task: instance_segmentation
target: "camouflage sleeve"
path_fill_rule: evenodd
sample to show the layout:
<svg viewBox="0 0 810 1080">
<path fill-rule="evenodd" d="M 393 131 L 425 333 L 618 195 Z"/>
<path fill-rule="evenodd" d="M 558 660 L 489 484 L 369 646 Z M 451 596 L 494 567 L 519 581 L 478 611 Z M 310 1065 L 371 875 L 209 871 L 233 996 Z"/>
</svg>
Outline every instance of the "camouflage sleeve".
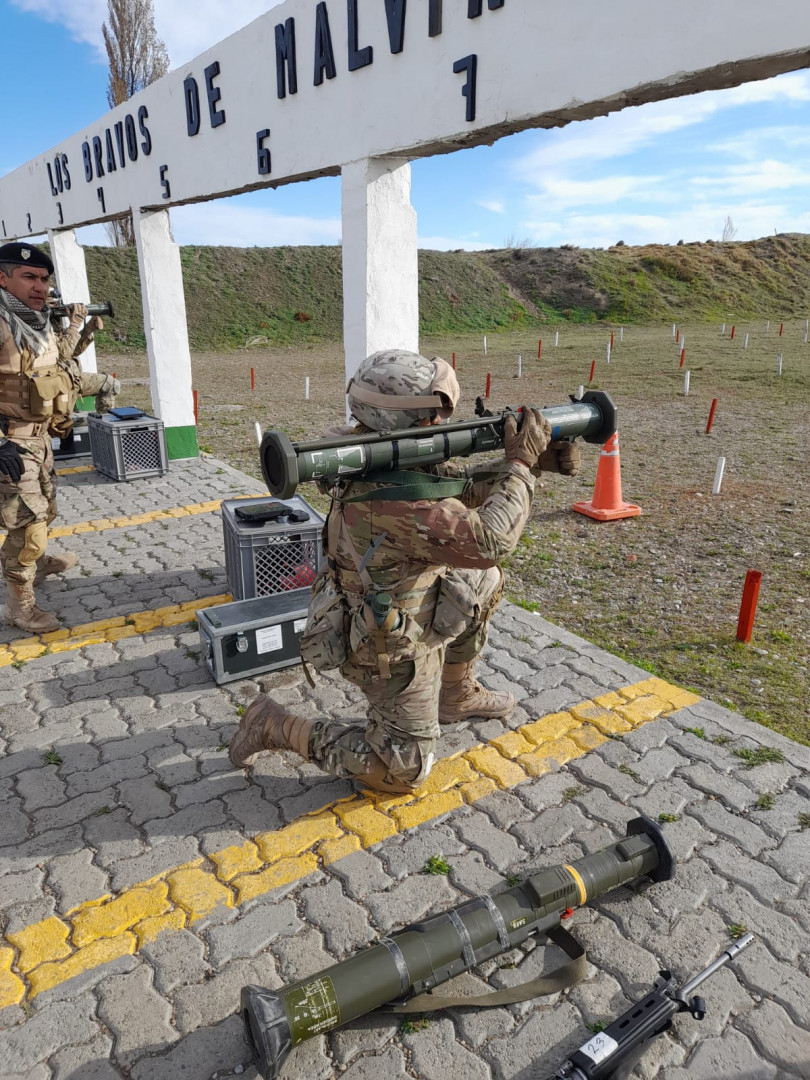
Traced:
<svg viewBox="0 0 810 1080">
<path fill-rule="evenodd" d="M 489 568 L 509 555 L 515 549 L 529 514 L 535 481 L 526 467 L 518 463 L 503 461 L 495 465 L 496 476 L 490 484 L 488 496 L 478 509 L 467 508 L 460 500 L 451 498 L 438 501 L 421 500 L 413 503 L 378 503 L 355 504 L 373 507 L 375 529 L 386 529 L 389 543 L 411 559 L 423 561 L 427 564 L 474 568 Z"/>
<path fill-rule="evenodd" d="M 461 479 L 470 479 L 472 483 L 468 491 L 462 498 L 464 505 L 473 508 L 482 506 L 491 492 L 493 481 L 499 477 L 499 466 L 503 464 L 503 460 L 493 459 L 469 465 L 464 465 L 454 461 L 449 461 L 437 467 L 437 474 L 444 476 Z"/>
</svg>

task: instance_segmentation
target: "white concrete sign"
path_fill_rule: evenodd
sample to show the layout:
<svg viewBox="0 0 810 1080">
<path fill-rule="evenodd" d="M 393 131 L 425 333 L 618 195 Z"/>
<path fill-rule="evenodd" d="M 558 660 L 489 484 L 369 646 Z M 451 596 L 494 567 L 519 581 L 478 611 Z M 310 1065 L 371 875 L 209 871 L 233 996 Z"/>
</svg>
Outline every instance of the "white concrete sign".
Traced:
<svg viewBox="0 0 810 1080">
<path fill-rule="evenodd" d="M 810 65 L 810 4 L 805 0 L 770 0 L 766 8 L 752 0 L 438 0 L 287 0 L 75 135 L 0 180 L 0 241 L 49 232 L 60 278 L 84 292 L 80 249 L 61 233 L 131 211 L 138 249 L 154 409 L 166 425 L 170 457 L 195 452 L 190 364 L 179 258 L 164 211 L 171 206 L 329 174 L 342 175 L 343 225 L 344 337 L 347 375 L 370 353 L 384 347 L 418 349 L 418 292 L 415 215 L 410 203 L 410 160 L 482 143 L 531 127 L 553 127 L 649 101 L 738 84 Z"/>
<path fill-rule="evenodd" d="M 376 157 L 414 158 L 484 142 L 532 126 L 553 126 L 637 103 L 740 82 L 806 66 L 810 58 L 810 5 L 804 0 L 771 0 L 764 18 L 762 4 L 732 0 L 478 0 L 288 0 L 0 182 L 0 232 L 9 239 L 89 223 L 135 208 L 158 208 L 338 172 L 345 163 Z"/>
</svg>

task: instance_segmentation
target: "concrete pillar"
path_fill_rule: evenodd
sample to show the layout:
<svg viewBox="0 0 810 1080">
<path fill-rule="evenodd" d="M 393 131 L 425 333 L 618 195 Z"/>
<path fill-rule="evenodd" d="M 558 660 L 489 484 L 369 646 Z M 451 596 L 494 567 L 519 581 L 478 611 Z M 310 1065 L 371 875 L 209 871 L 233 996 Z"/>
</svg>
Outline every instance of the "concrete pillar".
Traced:
<svg viewBox="0 0 810 1080">
<path fill-rule="evenodd" d="M 79 302 L 87 304 L 91 299 L 89 288 L 84 250 L 77 240 L 74 230 L 57 231 L 49 230 L 47 234 L 52 258 L 55 268 L 56 285 L 66 303 Z M 88 372 L 97 372 L 97 361 L 95 344 L 91 344 L 80 356 L 81 369 Z M 95 298 L 99 300 L 108 298 Z"/>
<path fill-rule="evenodd" d="M 347 381 L 365 357 L 384 348 L 397 348 L 418 351 L 419 337 L 417 238 L 416 214 L 410 202 L 411 173 L 409 161 L 402 159 L 377 159 L 371 158 L 342 166 L 342 243 L 345 362 Z"/>
<path fill-rule="evenodd" d="M 142 294 L 145 333 L 149 360 L 152 406 L 155 414 L 164 422 L 169 459 L 196 457 L 198 452 L 194 419 L 190 355 L 180 254 L 171 234 L 168 211 L 133 211 L 133 218 Z"/>
</svg>

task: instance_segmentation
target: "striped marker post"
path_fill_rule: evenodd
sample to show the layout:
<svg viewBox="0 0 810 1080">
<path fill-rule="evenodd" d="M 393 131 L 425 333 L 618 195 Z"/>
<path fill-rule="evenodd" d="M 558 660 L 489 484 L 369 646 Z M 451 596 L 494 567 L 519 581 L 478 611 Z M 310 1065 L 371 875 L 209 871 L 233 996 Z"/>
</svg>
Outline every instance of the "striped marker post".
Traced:
<svg viewBox="0 0 810 1080">
<path fill-rule="evenodd" d="M 485 398 L 490 398 L 491 380 L 491 376 L 488 372 L 486 378 Z"/>
<path fill-rule="evenodd" d="M 541 338 L 538 342 L 538 347 L 537 358 L 539 359 L 541 358 L 542 350 L 542 340 Z"/>
<path fill-rule="evenodd" d="M 735 333 L 735 327 L 736 326 L 732 325 L 730 335 L 730 339 L 734 341 Z"/>
<path fill-rule="evenodd" d="M 780 338 L 783 334 L 783 323 L 780 323 L 779 334 Z"/>
<path fill-rule="evenodd" d="M 685 348 L 681 348 L 680 358 L 680 362 L 679 367 L 683 368 L 685 359 Z"/>
<path fill-rule="evenodd" d="M 250 372 L 251 386 L 251 390 L 255 390 L 255 375 L 254 368 L 251 367 Z"/>
<path fill-rule="evenodd" d="M 596 361 L 592 361 L 589 377 L 589 384 L 593 381 L 595 371 Z"/>
<path fill-rule="evenodd" d="M 197 425 L 198 421 L 198 393 L 197 389 L 192 391 L 193 399 L 193 409 L 195 425 Z"/>
</svg>

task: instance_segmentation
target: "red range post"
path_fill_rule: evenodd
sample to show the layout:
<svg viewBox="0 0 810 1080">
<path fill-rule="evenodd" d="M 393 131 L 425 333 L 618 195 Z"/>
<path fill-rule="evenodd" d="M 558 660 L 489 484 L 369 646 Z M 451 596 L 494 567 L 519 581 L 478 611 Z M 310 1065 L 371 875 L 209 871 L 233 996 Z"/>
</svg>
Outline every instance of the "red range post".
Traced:
<svg viewBox="0 0 810 1080">
<path fill-rule="evenodd" d="M 712 402 L 708 419 L 706 430 L 706 434 L 710 433 L 712 428 L 715 416 L 718 401 L 715 397 Z"/>
<path fill-rule="evenodd" d="M 783 323 L 780 323 L 779 334 L 780 338 L 783 334 Z"/>
<path fill-rule="evenodd" d="M 685 348 L 681 348 L 680 359 L 680 365 L 681 369 L 684 365 L 685 357 Z"/>
<path fill-rule="evenodd" d="M 762 572 L 754 570 L 748 570 L 745 580 L 737 628 L 736 639 L 746 643 L 750 643 L 762 576 Z"/>
<path fill-rule="evenodd" d="M 589 383 L 593 381 L 595 371 L 596 361 L 592 361 L 589 377 Z"/>
<path fill-rule="evenodd" d="M 542 340 L 541 338 L 538 342 L 538 349 L 537 358 L 539 359 L 541 358 L 542 350 Z"/>
<path fill-rule="evenodd" d="M 676 331 L 676 335 L 675 339 L 676 343 L 679 343 L 680 339 L 680 331 L 679 327 Z"/>
<path fill-rule="evenodd" d="M 485 398 L 489 398 L 490 396 L 491 381 L 491 377 L 490 373 L 487 373 L 486 381 Z"/>
<path fill-rule="evenodd" d="M 192 391 L 193 397 L 193 409 L 194 415 L 195 425 L 197 425 L 198 419 L 198 393 L 196 389 Z"/>
<path fill-rule="evenodd" d="M 736 326 L 732 325 L 730 335 L 730 339 L 733 340 L 735 336 L 735 327 Z"/>
<path fill-rule="evenodd" d="M 456 354 L 454 351 L 452 354 L 452 366 L 453 370 L 456 370 Z"/>
</svg>

